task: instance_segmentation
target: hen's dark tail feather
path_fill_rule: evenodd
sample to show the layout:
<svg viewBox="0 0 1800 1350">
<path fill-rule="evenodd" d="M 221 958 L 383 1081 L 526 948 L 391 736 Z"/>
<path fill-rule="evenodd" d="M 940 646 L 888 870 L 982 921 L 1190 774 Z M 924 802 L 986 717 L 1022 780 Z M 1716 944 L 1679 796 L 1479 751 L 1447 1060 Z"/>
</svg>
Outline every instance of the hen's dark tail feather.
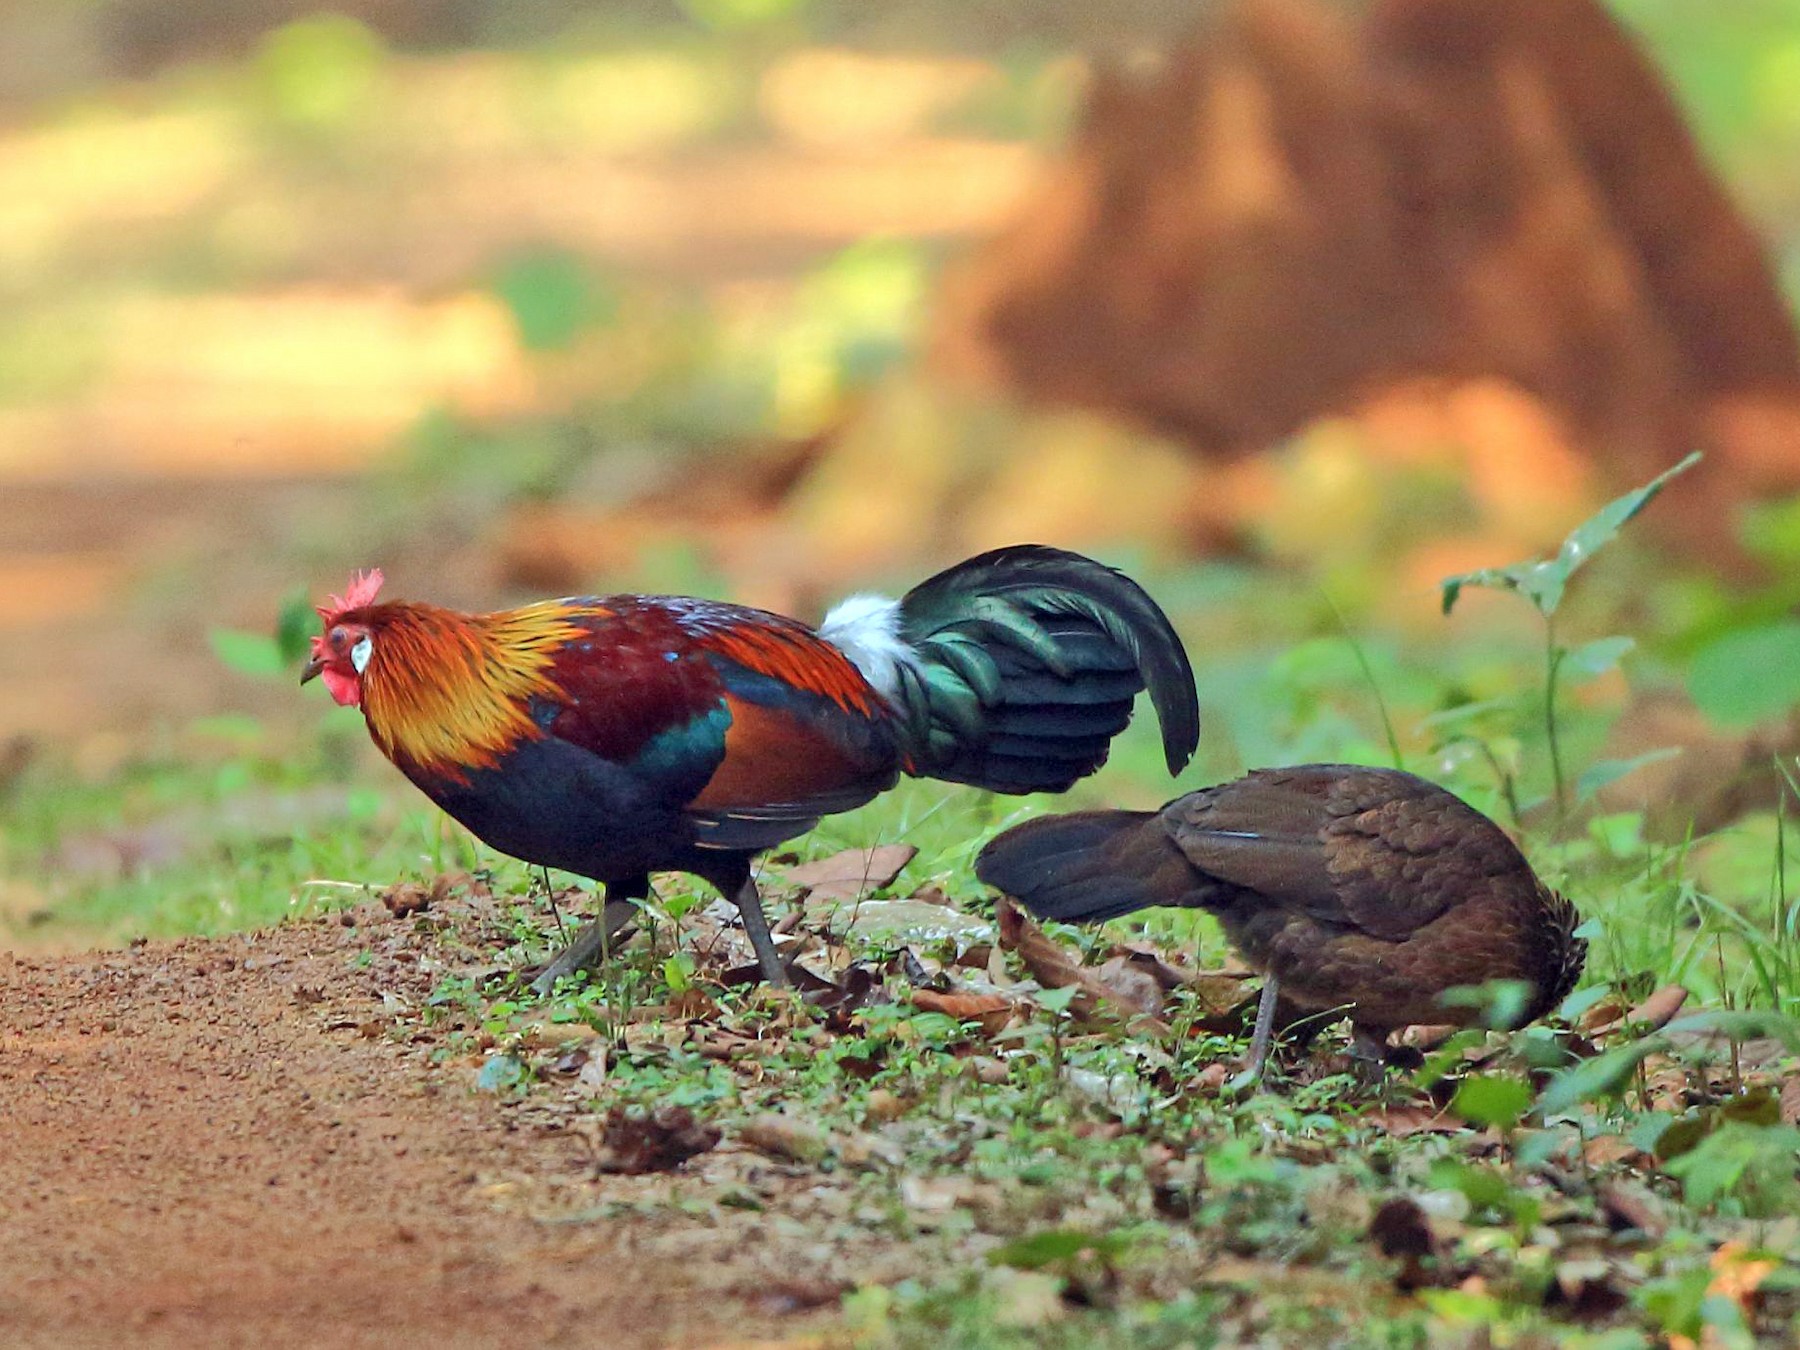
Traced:
<svg viewBox="0 0 1800 1350">
<path fill-rule="evenodd" d="M 1103 764 L 1113 738 L 1127 725 L 1136 695 L 1147 689 L 1161 726 L 1166 761 L 1172 775 L 1183 768 L 1198 745 L 1199 715 L 1193 673 L 1182 644 L 1162 610 L 1136 583 L 1115 570 L 1075 553 L 1034 545 L 997 549 L 952 567 L 914 588 L 900 602 L 900 635 L 914 651 L 899 676 L 913 773 L 1009 793 L 1062 791 Z"/>
<path fill-rule="evenodd" d="M 976 858 L 976 875 L 986 884 L 1018 900 L 1037 917 L 1073 923 L 1102 921 L 1154 906 L 1181 905 L 1194 891 L 1197 878 L 1162 826 L 1159 813 L 1108 810 L 1039 817 L 1012 828 L 990 841 Z"/>
</svg>

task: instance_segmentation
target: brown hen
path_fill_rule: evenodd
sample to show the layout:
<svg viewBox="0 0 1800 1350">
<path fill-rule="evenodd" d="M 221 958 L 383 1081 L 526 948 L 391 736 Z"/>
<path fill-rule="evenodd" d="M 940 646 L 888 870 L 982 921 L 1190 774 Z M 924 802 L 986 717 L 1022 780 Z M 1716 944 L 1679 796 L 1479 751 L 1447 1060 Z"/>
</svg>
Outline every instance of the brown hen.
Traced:
<svg viewBox="0 0 1800 1350">
<path fill-rule="evenodd" d="M 1098 811 L 1038 818 L 1007 831 L 986 845 L 976 863 L 978 876 L 1042 917 L 1068 922 L 1101 921 L 1153 906 L 1200 907 L 1214 914 L 1244 958 L 1266 976 L 1245 1080 L 1255 1081 L 1267 1060 L 1277 996 L 1309 1012 L 1344 1009 L 1351 1018 L 1359 1051 L 1384 1054 L 1388 1033 L 1401 1025 L 1474 1020 L 1476 1009 L 1443 1004 L 1445 990 L 1503 978 L 1531 986 L 1523 1021 L 1545 1015 L 1574 987 L 1584 964 L 1587 943 L 1574 935 L 1581 918 L 1571 903 L 1542 884 L 1514 843 L 1495 823 L 1441 787 L 1403 771 L 1343 764 L 1257 770 L 1241 779 L 1184 795 L 1156 812 Z"/>
</svg>

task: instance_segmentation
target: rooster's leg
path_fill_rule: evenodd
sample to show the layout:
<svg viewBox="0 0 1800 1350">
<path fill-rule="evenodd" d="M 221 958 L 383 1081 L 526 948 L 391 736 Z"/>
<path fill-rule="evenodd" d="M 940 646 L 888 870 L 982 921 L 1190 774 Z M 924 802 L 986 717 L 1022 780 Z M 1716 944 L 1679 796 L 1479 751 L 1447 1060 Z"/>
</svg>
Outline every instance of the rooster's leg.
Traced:
<svg viewBox="0 0 1800 1350">
<path fill-rule="evenodd" d="M 784 987 L 788 984 L 785 969 L 775 946 L 754 879 L 746 878 L 733 895 L 734 902 L 739 910 L 766 983 L 774 987 Z"/>
<path fill-rule="evenodd" d="M 638 888 L 609 886 L 606 901 L 600 916 L 583 926 L 568 945 L 532 980 L 531 989 L 540 996 L 549 995 L 559 978 L 593 968 L 607 955 L 614 941 L 638 913 L 637 901 L 629 893 Z"/>
<path fill-rule="evenodd" d="M 1279 996 L 1278 980 L 1271 974 L 1266 976 L 1263 983 L 1246 1067 L 1225 1086 L 1228 1092 L 1244 1091 L 1260 1082 L 1271 1050 L 1276 1009 Z"/>
</svg>

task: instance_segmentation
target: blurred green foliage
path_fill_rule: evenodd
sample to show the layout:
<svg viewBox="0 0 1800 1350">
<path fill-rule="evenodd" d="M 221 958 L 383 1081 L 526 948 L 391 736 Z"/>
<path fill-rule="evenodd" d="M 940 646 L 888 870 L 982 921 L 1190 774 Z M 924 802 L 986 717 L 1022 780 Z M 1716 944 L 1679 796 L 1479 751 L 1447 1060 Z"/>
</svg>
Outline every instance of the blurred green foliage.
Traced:
<svg viewBox="0 0 1800 1350">
<path fill-rule="evenodd" d="M 380 38 L 361 22 L 342 15 L 324 14 L 287 24 L 273 31 L 260 45 L 254 64 L 268 108 L 278 120 L 296 128 L 339 133 L 348 132 L 371 116 L 387 53 Z"/>
<path fill-rule="evenodd" d="M 618 299 L 594 277 L 586 262 L 566 249 L 543 248 L 522 253 L 506 261 L 495 276 L 494 288 L 511 312 L 524 346 L 531 351 L 567 348 L 586 325 L 610 323 L 616 316 Z"/>
</svg>

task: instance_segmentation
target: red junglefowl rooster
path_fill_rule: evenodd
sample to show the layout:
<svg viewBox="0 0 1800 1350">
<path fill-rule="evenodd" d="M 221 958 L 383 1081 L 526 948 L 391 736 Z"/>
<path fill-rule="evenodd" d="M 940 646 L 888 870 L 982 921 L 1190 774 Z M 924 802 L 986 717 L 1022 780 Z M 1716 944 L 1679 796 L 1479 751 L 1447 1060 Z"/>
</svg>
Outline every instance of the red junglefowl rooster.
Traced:
<svg viewBox="0 0 1800 1350">
<path fill-rule="evenodd" d="M 1580 919 L 1572 904 L 1542 884 L 1516 846 L 1495 823 L 1441 787 L 1402 771 L 1340 764 L 1258 770 L 1236 781 L 1186 794 L 1155 812 L 1096 811 L 1030 820 L 992 839 L 976 860 L 977 876 L 1043 918 L 1097 922 L 1154 906 L 1197 907 L 1213 913 L 1244 958 L 1265 975 L 1244 1086 L 1259 1078 L 1269 1051 L 1278 995 L 1307 1011 L 1347 1010 L 1361 1056 L 1384 1058 L 1388 1033 L 1401 1025 L 1472 1020 L 1477 1012 L 1439 1002 L 1445 990 L 1502 978 L 1530 985 L 1524 1021 L 1547 1014 L 1572 989 L 1583 967 L 1587 943 L 1574 935 Z"/>
<path fill-rule="evenodd" d="M 701 599 L 630 595 L 555 600 L 479 616 L 411 602 L 377 602 L 382 573 L 369 571 L 319 611 L 325 625 L 300 680 L 322 677 L 337 703 L 361 707 L 375 745 L 433 801 L 499 852 L 603 882 L 608 905 L 540 976 L 539 987 L 592 964 L 644 897 L 653 871 L 688 871 L 736 902 L 767 981 L 785 979 L 750 870 L 756 854 L 807 831 L 823 816 L 863 805 L 908 773 L 1008 793 L 1061 791 L 1098 768 L 1146 687 L 1161 724 L 1167 767 L 1177 774 L 1198 745 L 1198 703 L 1189 660 L 1162 610 L 1128 577 L 1082 556 L 1038 545 L 991 551 L 935 575 L 899 600 L 863 595 L 841 602 L 817 629 L 769 612 Z"/>
</svg>

